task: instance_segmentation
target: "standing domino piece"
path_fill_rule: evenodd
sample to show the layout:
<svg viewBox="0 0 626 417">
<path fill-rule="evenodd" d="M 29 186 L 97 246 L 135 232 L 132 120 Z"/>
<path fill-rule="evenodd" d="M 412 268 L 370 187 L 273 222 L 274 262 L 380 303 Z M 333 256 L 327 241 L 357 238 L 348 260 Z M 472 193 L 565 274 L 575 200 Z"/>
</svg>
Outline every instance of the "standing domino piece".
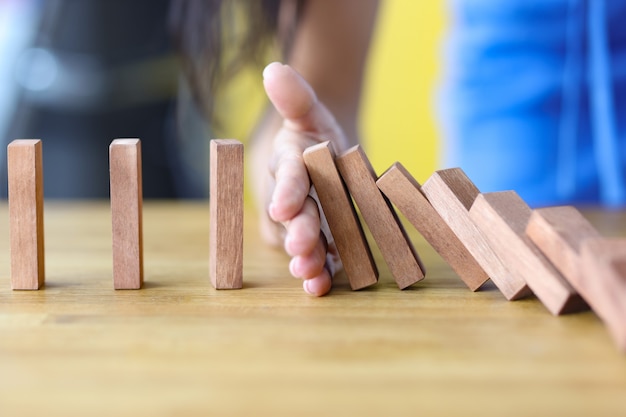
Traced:
<svg viewBox="0 0 626 417">
<path fill-rule="evenodd" d="M 117 139 L 111 142 L 109 149 L 110 165 L 110 192 L 112 221 L 113 273 L 114 289 L 139 289 L 143 284 L 143 242 L 142 209 L 143 200 L 142 191 L 142 172 L 141 143 L 139 139 Z"/>
<path fill-rule="evenodd" d="M 469 210 L 480 192 L 460 168 L 453 168 L 435 172 L 422 186 L 422 190 L 432 205 L 483 269 L 489 276 L 503 294 L 509 301 L 525 297 L 531 293 L 524 280 L 511 274 L 493 250 L 484 236 L 474 223 L 469 214 Z"/>
<path fill-rule="evenodd" d="M 212 286 L 217 289 L 240 289 L 243 285 L 243 198 L 244 170 L 244 151 L 242 142 L 231 139 L 212 139 L 210 147 L 210 277 Z"/>
<path fill-rule="evenodd" d="M 584 241 L 581 246 L 582 274 L 579 275 L 581 280 L 577 282 L 577 288 L 589 303 L 594 310 L 605 323 L 618 347 L 622 351 L 626 353 L 626 239 L 607 239 L 597 238 Z"/>
<path fill-rule="evenodd" d="M 552 314 L 556 315 L 580 311 L 588 308 L 586 304 L 573 288 L 545 257 L 526 235 L 525 231 L 532 212 L 530 208 L 514 191 L 487 193 L 479 195 L 470 210 L 470 215 L 475 223 L 491 243 L 491 247 L 507 265 L 513 277 L 520 280 L 525 280 L 533 292 Z"/>
<path fill-rule="evenodd" d="M 331 147 L 331 143 L 327 141 L 307 148 L 302 155 L 311 180 L 314 186 L 334 240 L 352 289 L 357 290 L 375 284 L 378 279 L 378 272 L 362 228 L 349 195 L 334 162 L 335 156 Z"/>
<path fill-rule="evenodd" d="M 7 146 L 8 187 L 9 214 L 10 220 L 11 268 L 11 284 L 13 290 L 38 290 L 44 283 L 45 278 L 44 245 L 42 144 L 41 140 L 14 140 Z"/>
<path fill-rule="evenodd" d="M 477 290 L 489 277 L 429 202 L 422 192 L 419 184 L 400 163 L 394 163 L 377 181 L 377 185 L 391 202 L 398 208 L 428 242 L 461 278 L 472 291 Z"/>
<path fill-rule="evenodd" d="M 423 265 L 390 203 L 385 198 L 376 184 L 376 173 L 361 146 L 357 145 L 335 158 L 337 167 L 359 209 L 361 214 L 380 250 L 399 288 L 403 289 L 423 279 L 424 275 Z"/>
</svg>

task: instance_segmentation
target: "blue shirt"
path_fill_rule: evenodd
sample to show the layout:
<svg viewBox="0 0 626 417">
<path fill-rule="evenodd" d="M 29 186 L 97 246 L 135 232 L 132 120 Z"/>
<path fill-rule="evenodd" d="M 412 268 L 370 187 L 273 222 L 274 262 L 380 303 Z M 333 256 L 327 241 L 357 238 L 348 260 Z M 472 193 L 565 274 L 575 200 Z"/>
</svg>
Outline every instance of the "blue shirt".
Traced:
<svg viewBox="0 0 626 417">
<path fill-rule="evenodd" d="M 446 40 L 446 63 L 439 102 L 444 142 L 445 167 L 460 166 L 483 192 L 514 189 L 532 206 L 567 204 L 603 204 L 609 206 L 626 206 L 626 144 L 624 138 L 626 126 L 626 0 L 449 0 L 452 14 L 451 29 Z"/>
</svg>

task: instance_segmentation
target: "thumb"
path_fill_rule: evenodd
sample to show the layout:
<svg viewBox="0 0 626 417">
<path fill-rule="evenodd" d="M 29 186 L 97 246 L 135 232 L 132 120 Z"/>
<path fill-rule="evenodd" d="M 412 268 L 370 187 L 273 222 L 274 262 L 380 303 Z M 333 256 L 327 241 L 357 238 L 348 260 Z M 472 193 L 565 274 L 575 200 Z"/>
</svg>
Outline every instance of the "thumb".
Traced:
<svg viewBox="0 0 626 417">
<path fill-rule="evenodd" d="M 286 126 L 298 131 L 328 134 L 335 136 L 340 130 L 335 119 L 328 109 L 319 101 L 313 89 L 298 72 L 289 66 L 274 61 L 263 70 L 264 86 L 267 95 L 279 114 L 284 118 Z"/>
</svg>

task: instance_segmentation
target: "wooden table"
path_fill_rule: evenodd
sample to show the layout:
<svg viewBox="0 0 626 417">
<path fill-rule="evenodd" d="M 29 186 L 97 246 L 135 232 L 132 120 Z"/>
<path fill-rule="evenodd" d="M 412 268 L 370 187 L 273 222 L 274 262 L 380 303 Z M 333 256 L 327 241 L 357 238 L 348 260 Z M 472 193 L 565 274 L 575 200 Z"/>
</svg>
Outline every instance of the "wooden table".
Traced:
<svg viewBox="0 0 626 417">
<path fill-rule="evenodd" d="M 0 207 L 0 416 L 267 416 L 469 415 L 492 416 L 613 416 L 626 415 L 626 357 L 616 350 L 604 326 L 592 312 L 554 318 L 535 298 L 508 303 L 492 284 L 477 293 L 470 292 L 445 263 L 410 229 L 415 243 L 428 269 L 426 280 L 407 290 L 399 291 L 383 266 L 378 286 L 353 293 L 342 279 L 328 297 L 314 298 L 303 293 L 300 281 L 289 277 L 286 256 L 259 243 L 253 216 L 246 217 L 244 290 L 217 291 L 210 286 L 208 275 L 208 204 L 193 203 L 146 203 L 144 215 L 146 286 L 140 291 L 114 291 L 112 285 L 109 203 L 45 203 L 47 285 L 40 291 L 11 291 L 9 282 L 8 221 L 6 204 Z M 626 213 L 588 213 L 594 223 L 607 235 L 626 235 Z"/>
</svg>

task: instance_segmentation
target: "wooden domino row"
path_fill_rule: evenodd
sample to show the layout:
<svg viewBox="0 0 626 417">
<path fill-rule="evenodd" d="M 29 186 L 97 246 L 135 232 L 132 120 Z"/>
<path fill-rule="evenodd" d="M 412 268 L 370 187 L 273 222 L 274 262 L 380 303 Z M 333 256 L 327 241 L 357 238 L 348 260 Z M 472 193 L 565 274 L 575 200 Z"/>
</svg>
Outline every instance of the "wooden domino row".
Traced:
<svg viewBox="0 0 626 417">
<path fill-rule="evenodd" d="M 394 209 L 398 209 L 452 268 L 473 292 L 490 278 L 508 300 L 515 300 L 534 293 L 552 314 L 558 315 L 592 308 L 607 325 L 618 346 L 626 350 L 626 239 L 604 239 L 574 206 L 554 207 L 533 210 L 514 192 L 481 193 L 460 168 L 437 171 L 421 186 L 400 163 L 395 163 L 378 178 L 360 145 L 336 156 L 329 141 L 306 149 L 303 158 L 352 289 L 356 290 L 377 284 L 378 270 L 353 200 L 356 204 L 399 288 L 403 289 L 425 278 L 425 269 Z M 11 284 L 13 289 L 38 290 L 45 282 L 44 253 L 42 144 L 40 140 L 15 140 L 7 148 L 8 168 L 11 257 Z M 216 289 L 242 288 L 243 282 L 243 146 L 239 141 L 214 139 L 211 143 L 210 214 L 210 278 Z M 140 289 L 143 283 L 141 142 L 137 139 L 116 139 L 110 145 L 111 206 L 113 237 L 113 276 L 115 289 Z"/>
<path fill-rule="evenodd" d="M 15 140 L 7 146 L 8 190 L 10 225 L 11 269 L 11 285 L 13 290 L 36 290 L 42 287 L 45 281 L 43 220 L 44 212 L 42 140 Z M 218 289 L 242 288 L 243 277 L 243 144 L 234 140 L 213 140 L 211 145 L 210 212 L 210 236 L 209 273 L 212 285 Z M 113 282 L 115 289 L 141 289 L 144 280 L 143 255 L 143 223 L 142 219 L 143 203 L 141 143 L 139 139 L 115 139 L 109 147 L 112 232 Z"/>
<path fill-rule="evenodd" d="M 461 169 L 455 168 L 437 171 L 421 186 L 400 163 L 395 163 L 378 178 L 363 151 L 358 145 L 337 156 L 328 141 L 307 149 L 304 153 L 304 161 L 334 239 L 352 289 L 360 289 L 377 283 L 377 270 L 359 217 L 352 203 L 353 199 L 400 288 L 405 288 L 424 278 L 424 269 L 394 210 L 394 205 L 452 268 L 473 292 L 490 278 L 507 300 L 515 300 L 534 294 L 552 314 L 557 315 L 582 311 L 590 307 L 605 321 L 619 348 L 626 351 L 626 239 L 604 239 L 575 207 L 567 206 L 533 210 L 513 191 L 481 193 Z"/>
</svg>

